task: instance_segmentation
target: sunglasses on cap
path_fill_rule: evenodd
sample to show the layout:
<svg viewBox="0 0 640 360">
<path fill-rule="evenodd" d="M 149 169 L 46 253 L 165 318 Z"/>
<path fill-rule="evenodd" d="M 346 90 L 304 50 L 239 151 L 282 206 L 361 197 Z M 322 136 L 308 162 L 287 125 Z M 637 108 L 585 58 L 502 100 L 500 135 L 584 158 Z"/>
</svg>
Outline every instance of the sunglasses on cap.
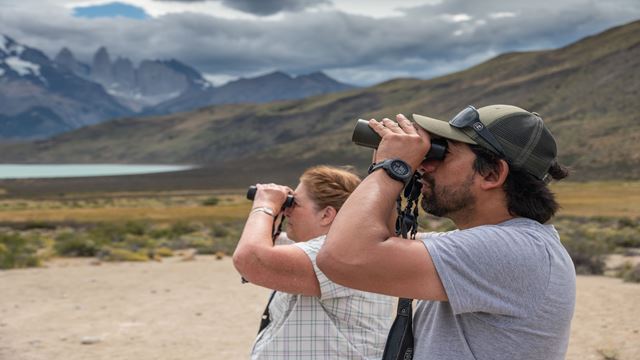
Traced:
<svg viewBox="0 0 640 360">
<path fill-rule="evenodd" d="M 480 120 L 480 117 L 478 112 L 474 106 L 470 105 L 460 112 L 449 121 L 450 125 L 458 129 L 470 128 L 487 143 L 501 156 L 506 159 L 505 153 L 502 147 L 492 134 Z"/>
</svg>

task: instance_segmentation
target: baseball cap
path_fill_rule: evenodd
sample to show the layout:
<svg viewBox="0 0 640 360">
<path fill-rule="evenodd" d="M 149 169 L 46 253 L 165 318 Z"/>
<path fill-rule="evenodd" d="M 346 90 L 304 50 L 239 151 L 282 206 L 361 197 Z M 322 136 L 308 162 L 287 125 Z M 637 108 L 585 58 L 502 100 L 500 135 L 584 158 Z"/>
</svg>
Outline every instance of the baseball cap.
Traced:
<svg viewBox="0 0 640 360">
<path fill-rule="evenodd" d="M 502 157 L 512 166 L 523 169 L 540 180 L 546 180 L 548 171 L 552 164 L 556 161 L 557 149 L 555 140 L 539 115 L 511 105 L 491 105 L 476 109 L 472 106 L 467 107 L 449 121 L 445 121 L 416 114 L 412 114 L 414 121 L 427 131 L 438 136 L 456 141 L 478 145 Z"/>
</svg>

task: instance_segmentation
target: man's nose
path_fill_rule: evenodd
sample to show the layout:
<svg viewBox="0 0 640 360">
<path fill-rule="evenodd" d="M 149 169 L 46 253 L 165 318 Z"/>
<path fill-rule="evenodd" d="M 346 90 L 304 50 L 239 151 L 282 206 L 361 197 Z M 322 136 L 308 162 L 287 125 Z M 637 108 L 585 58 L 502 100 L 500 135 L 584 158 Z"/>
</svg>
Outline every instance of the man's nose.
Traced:
<svg viewBox="0 0 640 360">
<path fill-rule="evenodd" d="M 422 162 L 418 168 L 420 170 L 425 173 L 431 173 L 435 171 L 437 167 L 440 162 L 440 160 L 427 160 Z"/>
</svg>

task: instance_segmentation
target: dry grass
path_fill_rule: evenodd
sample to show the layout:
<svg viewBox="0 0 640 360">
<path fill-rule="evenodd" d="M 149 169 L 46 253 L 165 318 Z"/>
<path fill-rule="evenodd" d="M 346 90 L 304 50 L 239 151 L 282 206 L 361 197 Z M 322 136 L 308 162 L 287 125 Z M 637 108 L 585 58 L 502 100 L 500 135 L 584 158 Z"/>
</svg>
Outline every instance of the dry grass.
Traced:
<svg viewBox="0 0 640 360">
<path fill-rule="evenodd" d="M 2 221 L 16 223 L 25 222 L 76 222 L 81 223 L 88 222 L 92 223 L 99 222 L 113 222 L 143 219 L 162 222 L 168 222 L 192 220 L 196 221 L 215 220 L 232 220 L 244 218 L 248 214 L 251 203 L 222 206 L 191 206 L 157 207 L 88 208 L 44 209 L 5 211 L 1 213 Z"/>
<path fill-rule="evenodd" d="M 552 187 L 553 191 L 557 194 L 561 207 L 560 215 L 586 216 L 588 217 L 595 216 L 618 217 L 640 218 L 640 181 L 628 182 L 619 182 L 609 181 L 605 182 L 571 183 L 572 182 L 554 184 Z"/>
<path fill-rule="evenodd" d="M 251 203 L 244 198 L 244 194 L 237 193 L 213 194 L 221 200 L 216 206 L 203 206 L 206 199 L 212 196 L 212 192 L 165 192 L 163 193 L 110 193 L 77 196 L 69 195 L 62 199 L 30 200 L 13 199 L 0 201 L 0 218 L 2 222 L 18 223 L 27 222 L 70 222 L 87 223 L 138 220 L 142 219 L 161 222 L 218 220 L 222 221 L 244 219 L 248 213 Z M 559 215 L 640 218 L 640 181 L 634 182 L 618 182 L 558 183 L 551 187 L 557 195 L 562 208 Z"/>
</svg>

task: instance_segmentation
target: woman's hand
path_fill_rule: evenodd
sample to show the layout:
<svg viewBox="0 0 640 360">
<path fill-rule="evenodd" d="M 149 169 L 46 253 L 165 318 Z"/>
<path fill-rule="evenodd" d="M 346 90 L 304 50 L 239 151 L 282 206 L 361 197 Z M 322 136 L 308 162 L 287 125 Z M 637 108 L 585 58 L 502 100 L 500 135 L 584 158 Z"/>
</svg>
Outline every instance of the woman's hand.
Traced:
<svg viewBox="0 0 640 360">
<path fill-rule="evenodd" d="M 267 184 L 256 184 L 257 189 L 253 204 L 253 208 L 262 207 L 269 207 L 274 211 L 274 215 L 278 215 L 288 196 L 293 194 L 293 190 L 286 186 L 279 185 L 272 183 Z"/>
</svg>

